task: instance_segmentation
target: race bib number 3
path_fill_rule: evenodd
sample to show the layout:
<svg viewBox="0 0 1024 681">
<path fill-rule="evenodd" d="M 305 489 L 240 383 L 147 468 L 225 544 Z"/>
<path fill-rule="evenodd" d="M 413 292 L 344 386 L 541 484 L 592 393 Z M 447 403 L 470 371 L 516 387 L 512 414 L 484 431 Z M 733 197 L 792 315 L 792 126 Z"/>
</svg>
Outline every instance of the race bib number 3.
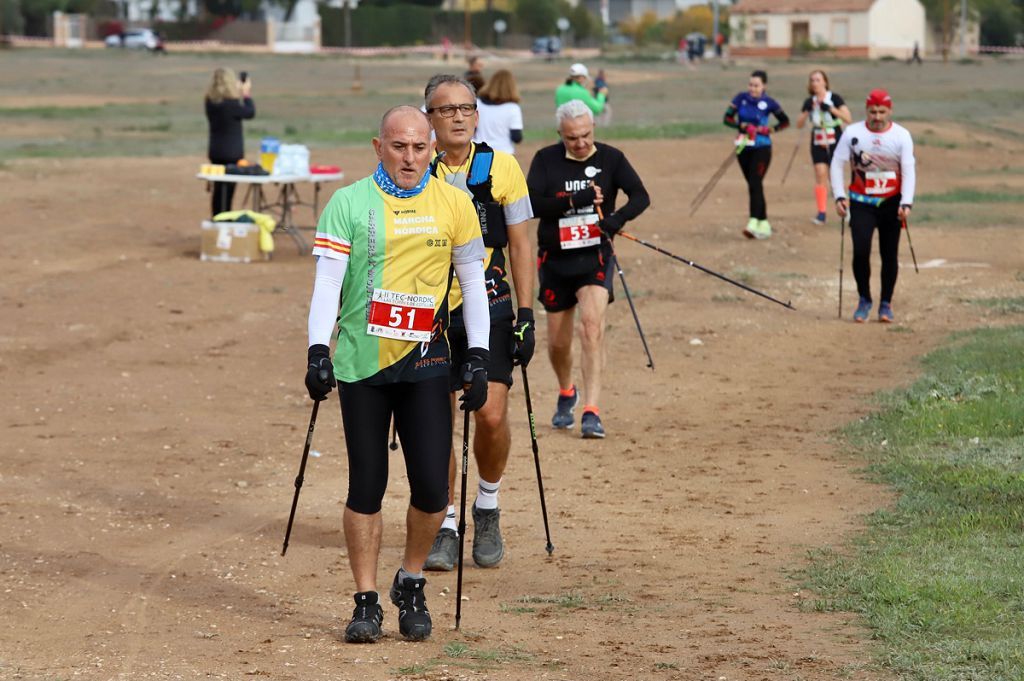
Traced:
<svg viewBox="0 0 1024 681">
<path fill-rule="evenodd" d="M 561 218 L 559 222 L 559 232 L 560 246 L 562 250 L 582 248 L 601 244 L 601 232 L 597 222 L 597 214 L 587 214 Z"/>
<path fill-rule="evenodd" d="M 380 289 L 375 289 L 371 301 L 367 332 L 371 335 L 398 340 L 416 342 L 429 342 L 432 334 L 434 311 L 434 296 L 409 294 Z"/>
</svg>

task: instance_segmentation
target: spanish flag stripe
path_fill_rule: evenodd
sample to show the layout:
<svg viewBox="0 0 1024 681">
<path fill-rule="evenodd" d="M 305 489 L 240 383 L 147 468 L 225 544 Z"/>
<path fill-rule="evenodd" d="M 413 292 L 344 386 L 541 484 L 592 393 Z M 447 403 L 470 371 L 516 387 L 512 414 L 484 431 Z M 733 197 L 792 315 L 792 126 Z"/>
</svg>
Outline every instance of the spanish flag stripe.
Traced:
<svg viewBox="0 0 1024 681">
<path fill-rule="evenodd" d="M 326 239 L 319 239 L 319 238 L 314 241 L 314 247 L 325 248 L 344 254 L 350 254 L 351 250 L 351 246 L 349 244 L 333 242 Z"/>
</svg>

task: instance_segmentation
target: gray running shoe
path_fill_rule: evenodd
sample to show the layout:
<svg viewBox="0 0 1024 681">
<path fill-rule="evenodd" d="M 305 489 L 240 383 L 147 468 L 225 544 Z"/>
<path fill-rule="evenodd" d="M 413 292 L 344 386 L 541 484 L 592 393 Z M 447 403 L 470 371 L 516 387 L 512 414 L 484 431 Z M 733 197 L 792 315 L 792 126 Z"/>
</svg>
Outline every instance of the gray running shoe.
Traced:
<svg viewBox="0 0 1024 681">
<path fill-rule="evenodd" d="M 345 629 L 345 641 L 351 643 L 373 643 L 382 636 L 382 623 L 383 615 L 377 592 L 357 592 L 354 596 L 356 605 L 351 620 Z"/>
<path fill-rule="evenodd" d="M 408 578 L 402 579 L 402 585 L 398 583 L 398 571 L 390 591 L 390 598 L 392 602 L 399 610 L 399 629 L 402 636 L 409 640 L 416 641 L 422 641 L 430 636 L 432 628 L 432 620 L 426 605 L 424 594 L 425 578 L 416 579 Z"/>
<path fill-rule="evenodd" d="M 588 439 L 599 439 L 605 437 L 605 431 L 598 414 L 588 411 L 583 414 L 581 421 L 581 437 Z"/>
<path fill-rule="evenodd" d="M 459 541 L 457 531 L 442 527 L 436 536 L 433 544 L 424 565 L 424 570 L 437 571 L 452 571 L 458 563 L 458 557 Z"/>
<path fill-rule="evenodd" d="M 578 391 L 574 385 L 572 397 L 563 397 L 560 393 L 557 402 L 556 411 L 552 419 L 552 426 L 557 429 L 572 429 L 574 425 L 574 408 L 578 404 L 579 396 Z"/>
<path fill-rule="evenodd" d="M 474 504 L 472 510 L 474 525 L 474 538 L 472 554 L 474 562 L 480 567 L 485 568 L 496 567 L 502 559 L 504 554 L 504 545 L 499 526 L 500 509 L 478 509 Z"/>
</svg>

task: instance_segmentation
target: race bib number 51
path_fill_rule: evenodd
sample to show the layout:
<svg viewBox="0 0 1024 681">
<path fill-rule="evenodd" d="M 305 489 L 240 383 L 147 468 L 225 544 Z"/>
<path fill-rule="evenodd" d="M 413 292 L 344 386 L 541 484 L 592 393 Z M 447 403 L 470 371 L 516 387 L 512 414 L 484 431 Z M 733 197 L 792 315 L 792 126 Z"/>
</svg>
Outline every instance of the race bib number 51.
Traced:
<svg viewBox="0 0 1024 681">
<path fill-rule="evenodd" d="M 566 217 L 559 220 L 559 237 L 561 249 L 575 249 L 598 245 L 601 241 L 601 231 L 597 223 L 597 214 L 589 214 Z"/>
<path fill-rule="evenodd" d="M 432 334 L 434 311 L 434 295 L 418 295 L 396 292 L 383 289 L 374 289 L 370 307 L 369 319 L 367 329 L 368 334 L 391 339 L 416 342 L 429 342 Z"/>
</svg>

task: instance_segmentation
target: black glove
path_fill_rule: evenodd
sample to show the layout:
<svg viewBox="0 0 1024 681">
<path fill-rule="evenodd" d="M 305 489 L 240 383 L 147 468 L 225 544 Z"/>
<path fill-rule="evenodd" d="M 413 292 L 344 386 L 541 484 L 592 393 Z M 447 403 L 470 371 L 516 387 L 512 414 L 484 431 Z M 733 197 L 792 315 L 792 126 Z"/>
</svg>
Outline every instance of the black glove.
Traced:
<svg viewBox="0 0 1024 681">
<path fill-rule="evenodd" d="M 617 215 L 613 214 L 607 216 L 598 222 L 598 226 L 604 234 L 610 237 L 614 237 L 624 227 L 624 223 Z"/>
<path fill-rule="evenodd" d="M 483 407 L 487 399 L 487 376 L 486 365 L 489 361 L 489 351 L 479 348 L 469 348 L 467 355 L 467 360 L 463 365 L 461 369 L 463 384 L 463 395 L 459 398 L 461 411 L 476 411 Z"/>
<path fill-rule="evenodd" d="M 308 366 L 305 382 L 310 398 L 316 401 L 324 400 L 336 385 L 333 366 L 330 357 L 330 350 L 328 346 L 320 344 L 313 344 L 308 351 Z"/>
<path fill-rule="evenodd" d="M 516 323 L 513 330 L 514 335 L 512 356 L 514 364 L 527 367 L 535 351 L 535 325 L 533 309 L 520 307 L 518 311 Z"/>
<path fill-rule="evenodd" d="M 576 192 L 571 195 L 571 206 L 576 209 L 592 205 L 596 197 L 596 192 L 592 185 L 582 190 Z"/>
</svg>

